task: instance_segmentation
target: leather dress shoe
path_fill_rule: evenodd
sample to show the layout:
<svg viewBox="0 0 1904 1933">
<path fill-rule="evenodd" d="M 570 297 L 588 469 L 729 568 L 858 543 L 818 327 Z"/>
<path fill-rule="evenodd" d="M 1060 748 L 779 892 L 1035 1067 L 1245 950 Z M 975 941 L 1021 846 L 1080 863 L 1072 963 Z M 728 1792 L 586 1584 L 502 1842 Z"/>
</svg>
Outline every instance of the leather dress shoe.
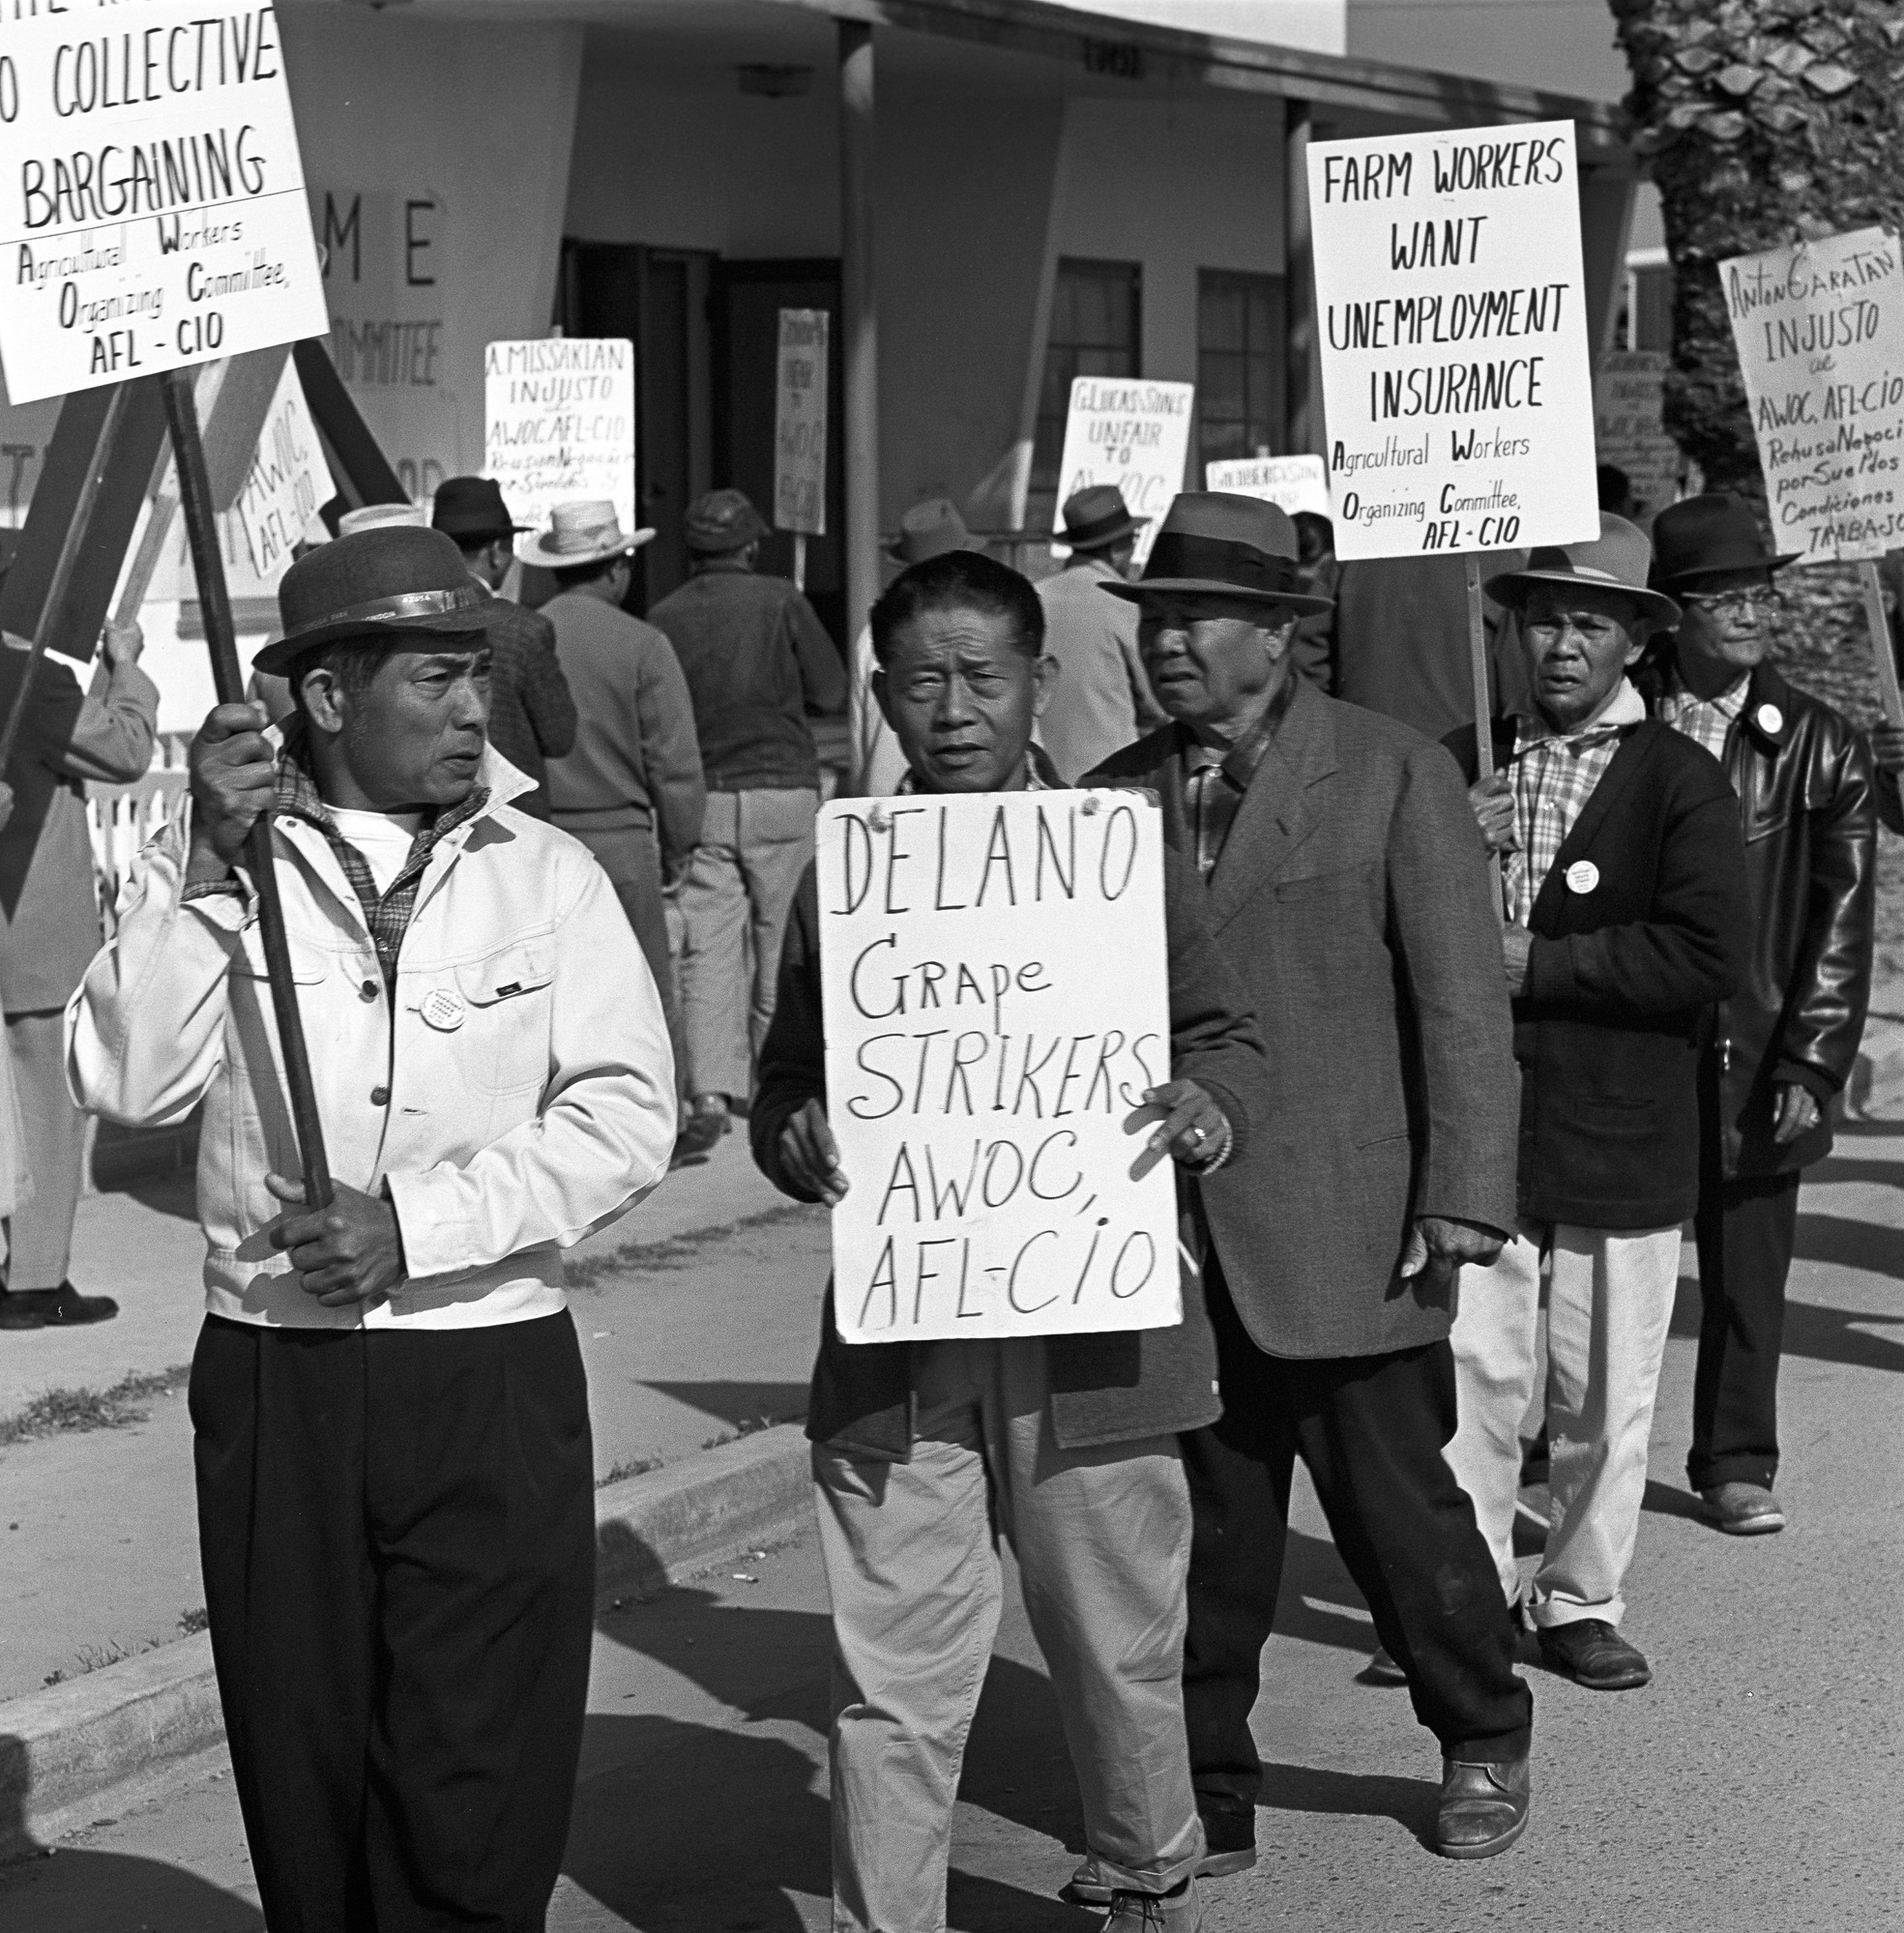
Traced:
<svg viewBox="0 0 1904 1933">
<path fill-rule="evenodd" d="M 1436 1829 L 1436 1850 L 1446 1858 L 1467 1860 L 1491 1858 L 1510 1848 L 1526 1829 L 1531 1800 L 1530 1759 L 1526 1756 L 1498 1763 L 1479 1763 L 1444 1759 L 1444 1773 Z"/>
<path fill-rule="evenodd" d="M 38 1312 L 45 1327 L 74 1327 L 99 1323 L 115 1317 L 119 1311 L 119 1304 L 109 1297 L 81 1295 L 69 1280 L 56 1289 L 9 1292 L 8 1303 L 19 1303 Z"/>
<path fill-rule="evenodd" d="M 20 1295 L 0 1290 L 0 1331 L 23 1331 L 38 1330 L 44 1327 L 44 1317 Z"/>
<path fill-rule="evenodd" d="M 1773 1534 L 1787 1527 L 1785 1515 L 1771 1488 L 1743 1481 L 1731 1481 L 1701 1490 L 1701 1496 L 1721 1531 L 1734 1537 Z"/>
<path fill-rule="evenodd" d="M 1589 1619 L 1541 1628 L 1538 1633 L 1542 1662 L 1550 1669 L 1590 1689 L 1609 1691 L 1642 1687 L 1651 1682 L 1653 1674 L 1644 1655 L 1619 1635 L 1617 1629 L 1604 1620 Z"/>
<path fill-rule="evenodd" d="M 1378 1647 L 1369 1659 L 1362 1676 L 1369 1684 L 1387 1686 L 1404 1686 L 1408 1682 L 1407 1674 L 1385 1647 Z"/>
<path fill-rule="evenodd" d="M 1206 1852 L 1193 1870 L 1197 1879 L 1227 1877 L 1252 1867 L 1257 1863 L 1253 1809 L 1231 1811 L 1199 1810 L 1206 1836 Z M 1110 1906 L 1117 1891 L 1096 1855 L 1088 1853 L 1059 1895 L 1069 1903 L 1099 1908 Z"/>
<path fill-rule="evenodd" d="M 1121 1889 L 1112 1892 L 1109 1915 L 1101 1933 L 1201 1933 L 1204 1923 L 1196 1879 L 1191 1877 L 1181 1883 L 1174 1892 L 1160 1896 Z"/>
</svg>

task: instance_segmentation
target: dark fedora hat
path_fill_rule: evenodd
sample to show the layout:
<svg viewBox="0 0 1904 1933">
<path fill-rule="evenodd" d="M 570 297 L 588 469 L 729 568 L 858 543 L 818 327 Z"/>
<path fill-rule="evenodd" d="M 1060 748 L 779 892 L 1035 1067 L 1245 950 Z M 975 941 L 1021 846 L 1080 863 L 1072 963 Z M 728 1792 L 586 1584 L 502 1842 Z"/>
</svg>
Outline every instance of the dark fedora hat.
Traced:
<svg viewBox="0 0 1904 1933">
<path fill-rule="evenodd" d="M 767 535 L 768 527 L 749 499 L 740 489 L 728 487 L 706 492 L 689 506 L 684 520 L 685 541 L 689 551 L 705 555 L 726 554 L 743 549 Z"/>
<path fill-rule="evenodd" d="M 1063 505 L 1063 527 L 1053 532 L 1053 542 L 1082 553 L 1108 547 L 1142 530 L 1146 520 L 1131 515 L 1120 490 L 1113 484 L 1091 485 L 1072 494 Z"/>
<path fill-rule="evenodd" d="M 1772 553 L 1766 545 L 1755 512 L 1743 498 L 1730 492 L 1710 492 L 1682 500 L 1658 513 L 1653 523 L 1654 565 L 1651 582 L 1668 591 L 1718 572 L 1777 570 L 1795 561 L 1801 553 Z"/>
<path fill-rule="evenodd" d="M 1153 546 L 1142 577 L 1137 583 L 1102 583 L 1099 590 L 1135 601 L 1159 593 L 1186 593 L 1245 599 L 1298 612 L 1317 612 L 1333 608 L 1333 600 L 1303 590 L 1299 542 L 1293 522 L 1280 508 L 1264 500 L 1226 492 L 1185 492 L 1175 496 Z"/>
<path fill-rule="evenodd" d="M 278 599 L 284 633 L 256 654 L 255 669 L 284 676 L 301 656 L 316 648 L 345 641 L 376 642 L 394 649 L 413 647 L 418 633 L 446 638 L 481 636 L 484 630 L 483 593 L 470 578 L 455 542 L 439 531 L 401 526 L 371 529 L 344 536 L 307 554 L 292 565 L 279 585 Z"/>
<path fill-rule="evenodd" d="M 1536 547 L 1525 569 L 1489 577 L 1484 587 L 1488 596 L 1507 608 L 1519 609 L 1533 585 L 1589 586 L 1617 591 L 1631 599 L 1639 614 L 1660 625 L 1676 625 L 1681 615 L 1679 604 L 1661 591 L 1648 587 L 1652 551 L 1644 531 L 1607 511 L 1599 513 L 1600 534 L 1595 539 L 1565 545 Z"/>
<path fill-rule="evenodd" d="M 902 514 L 897 535 L 883 542 L 882 547 L 889 558 L 907 567 L 952 551 L 985 549 L 982 542 L 973 538 L 958 509 L 947 498 L 935 496 L 913 505 Z"/>
<path fill-rule="evenodd" d="M 506 540 L 532 527 L 512 521 L 496 480 L 475 476 L 447 478 L 438 487 L 433 498 L 431 527 L 466 543 L 483 540 Z"/>
</svg>

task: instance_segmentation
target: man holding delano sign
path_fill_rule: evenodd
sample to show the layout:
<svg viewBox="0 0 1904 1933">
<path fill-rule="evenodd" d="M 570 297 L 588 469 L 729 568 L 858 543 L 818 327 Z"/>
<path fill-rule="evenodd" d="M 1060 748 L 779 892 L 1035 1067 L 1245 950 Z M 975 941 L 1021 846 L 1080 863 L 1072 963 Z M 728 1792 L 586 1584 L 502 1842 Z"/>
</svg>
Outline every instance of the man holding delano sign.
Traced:
<svg viewBox="0 0 1904 1933">
<path fill-rule="evenodd" d="M 1000 1613 L 1001 1576 L 992 1525 L 1002 1525 L 1022 1567 L 1028 1608 L 1050 1669 L 1082 1798 L 1088 1844 L 1112 1896 L 1112 1933 L 1202 1925 L 1195 1876 L 1205 1852 L 1184 1742 L 1180 1681 L 1190 1515 L 1175 1433 L 1216 1419 L 1215 1354 L 1197 1279 L 1186 1278 L 1180 1325 L 1121 1333 L 846 1345 L 829 1295 L 808 1424 L 835 1639 L 833 1764 L 835 1926 L 895 1933 L 943 1927 L 952 1809 L 963 1750 Z M 1054 678 L 1039 598 L 1019 574 L 976 552 L 952 552 L 907 570 L 873 607 L 876 697 L 909 762 L 902 789 L 919 794 L 1015 793 L 1056 784 L 1030 734 Z M 1194 881 L 1164 855 L 1172 1078 L 1145 1089 L 1126 1131 L 1148 1132 L 1132 1173 L 1171 1156 L 1189 1176 L 1218 1168 L 1245 1149 L 1268 1099 L 1261 1047 L 1239 987 L 1200 923 Z M 817 891 L 810 866 L 795 901 L 750 1127 L 756 1161 L 785 1193 L 836 1206 L 852 1185 L 828 1124 Z M 1191 1243 L 1201 1234 L 1195 1185 L 1185 1185 Z"/>
</svg>

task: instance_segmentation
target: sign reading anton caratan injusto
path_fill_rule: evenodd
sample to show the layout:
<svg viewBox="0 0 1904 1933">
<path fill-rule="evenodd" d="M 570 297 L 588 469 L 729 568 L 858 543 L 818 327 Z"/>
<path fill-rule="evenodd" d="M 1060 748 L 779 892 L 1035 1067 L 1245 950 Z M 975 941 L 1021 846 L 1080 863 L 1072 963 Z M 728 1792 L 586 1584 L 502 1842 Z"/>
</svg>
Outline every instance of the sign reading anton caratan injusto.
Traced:
<svg viewBox="0 0 1904 1933">
<path fill-rule="evenodd" d="M 323 334 L 328 323 L 274 8 L 204 5 L 201 0 L 9 0 L 0 15 L 0 359 L 15 404 Z"/>
</svg>

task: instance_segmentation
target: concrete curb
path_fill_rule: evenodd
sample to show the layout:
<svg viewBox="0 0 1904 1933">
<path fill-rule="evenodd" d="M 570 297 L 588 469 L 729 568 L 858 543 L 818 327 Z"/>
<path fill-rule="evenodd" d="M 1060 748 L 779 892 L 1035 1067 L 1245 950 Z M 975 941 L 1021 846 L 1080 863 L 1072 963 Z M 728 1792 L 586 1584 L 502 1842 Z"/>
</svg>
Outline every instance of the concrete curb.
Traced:
<svg viewBox="0 0 1904 1933">
<path fill-rule="evenodd" d="M 198 1634 L 36 1693 L 0 1703 L 0 1861 L 18 1860 L 117 1809 L 112 1795 L 146 1779 L 155 1769 L 219 1745 L 223 1730 L 209 1636 Z M 645 1598 L 752 1543 L 800 1528 L 810 1510 L 808 1446 L 797 1424 L 759 1432 L 667 1467 L 607 1486 L 597 1493 L 598 1588 L 603 1595 Z"/>
</svg>

